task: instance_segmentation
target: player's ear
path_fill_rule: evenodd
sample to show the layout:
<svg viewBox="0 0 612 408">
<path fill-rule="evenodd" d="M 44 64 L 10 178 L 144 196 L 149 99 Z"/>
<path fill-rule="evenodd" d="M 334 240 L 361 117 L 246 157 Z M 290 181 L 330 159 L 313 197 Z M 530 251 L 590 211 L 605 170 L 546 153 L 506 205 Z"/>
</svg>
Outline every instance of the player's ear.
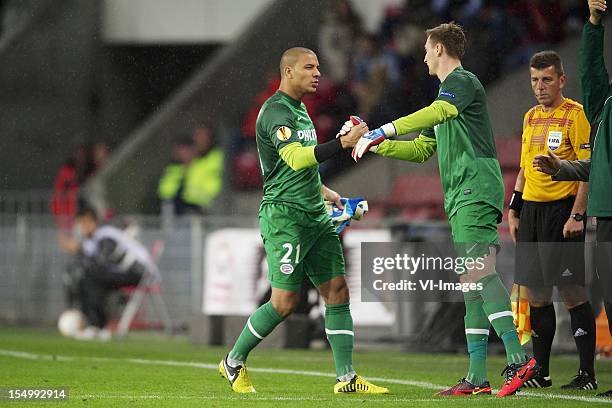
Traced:
<svg viewBox="0 0 612 408">
<path fill-rule="evenodd" d="M 443 44 L 441 43 L 437 43 L 435 47 L 436 49 L 436 54 L 439 58 L 442 55 L 444 48 Z"/>
<path fill-rule="evenodd" d="M 286 66 L 284 69 L 284 76 L 290 79 L 294 78 L 293 77 L 293 70 L 291 66 Z"/>
<path fill-rule="evenodd" d="M 559 85 L 560 89 L 563 89 L 566 81 L 566 76 L 565 74 L 561 74 L 559 77 Z"/>
</svg>

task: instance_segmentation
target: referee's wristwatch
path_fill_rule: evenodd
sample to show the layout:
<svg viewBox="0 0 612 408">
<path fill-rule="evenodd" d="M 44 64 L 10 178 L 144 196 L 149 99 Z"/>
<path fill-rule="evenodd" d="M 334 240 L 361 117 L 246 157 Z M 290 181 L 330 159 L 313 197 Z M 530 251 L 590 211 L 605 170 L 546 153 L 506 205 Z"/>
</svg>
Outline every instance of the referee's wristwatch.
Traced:
<svg viewBox="0 0 612 408">
<path fill-rule="evenodd" d="M 584 215 L 579 213 L 575 213 L 571 215 L 571 218 L 578 222 L 582 222 L 584 219 Z"/>
</svg>

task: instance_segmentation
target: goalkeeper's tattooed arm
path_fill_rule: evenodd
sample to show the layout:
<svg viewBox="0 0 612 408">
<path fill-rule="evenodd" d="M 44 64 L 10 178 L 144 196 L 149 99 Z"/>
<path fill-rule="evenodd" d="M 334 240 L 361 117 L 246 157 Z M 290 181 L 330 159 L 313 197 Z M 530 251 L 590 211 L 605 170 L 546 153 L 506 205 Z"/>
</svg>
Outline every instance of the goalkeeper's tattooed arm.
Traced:
<svg viewBox="0 0 612 408">
<path fill-rule="evenodd" d="M 341 201 L 341 197 L 340 194 L 331 189 L 324 185 L 322 185 L 321 188 L 321 192 L 324 200 L 327 201 L 333 202 L 339 209 L 343 209 L 344 208 Z"/>
</svg>

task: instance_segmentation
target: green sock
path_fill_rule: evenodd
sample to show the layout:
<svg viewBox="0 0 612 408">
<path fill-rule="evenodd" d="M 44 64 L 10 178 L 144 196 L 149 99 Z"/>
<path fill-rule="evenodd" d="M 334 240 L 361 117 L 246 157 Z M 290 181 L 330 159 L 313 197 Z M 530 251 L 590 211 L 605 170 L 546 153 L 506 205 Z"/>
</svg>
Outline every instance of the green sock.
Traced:
<svg viewBox="0 0 612 408">
<path fill-rule="evenodd" d="M 466 313 L 464 320 L 468 351 L 469 355 L 469 368 L 466 380 L 475 385 L 479 385 L 487 381 L 487 372 L 486 365 L 488 337 L 489 333 L 490 323 L 482 308 L 483 300 L 477 291 L 469 291 L 464 294 Z"/>
<path fill-rule="evenodd" d="M 525 352 L 518 339 L 518 335 L 513 320 L 509 295 L 507 290 L 496 272 L 481 278 L 478 282 L 482 287 L 480 294 L 483 300 L 483 309 L 499 337 L 503 342 L 505 347 L 508 364 L 517 363 L 525 362 Z"/>
<path fill-rule="evenodd" d="M 273 307 L 271 302 L 267 302 L 256 310 L 249 318 L 248 321 L 229 354 L 229 358 L 236 361 L 245 362 L 250 351 L 254 348 L 268 335 L 272 332 L 274 328 L 284 320 Z"/>
<path fill-rule="evenodd" d="M 330 305 L 326 305 L 325 316 L 325 329 L 327 337 L 332 349 L 335 365 L 337 377 L 341 377 L 355 373 L 352 365 L 352 358 L 354 342 L 353 322 L 350 311 L 349 303 L 344 304 Z"/>
</svg>

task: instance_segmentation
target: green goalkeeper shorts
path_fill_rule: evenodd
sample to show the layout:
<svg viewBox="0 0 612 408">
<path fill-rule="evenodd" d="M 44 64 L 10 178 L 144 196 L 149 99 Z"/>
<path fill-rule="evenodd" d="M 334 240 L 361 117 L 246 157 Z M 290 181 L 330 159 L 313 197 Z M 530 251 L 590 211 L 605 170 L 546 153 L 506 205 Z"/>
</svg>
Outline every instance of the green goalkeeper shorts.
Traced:
<svg viewBox="0 0 612 408">
<path fill-rule="evenodd" d="M 466 257 L 479 257 L 489 253 L 489 249 L 491 245 L 499 247 L 499 240 L 497 228 L 498 222 L 500 215 L 499 211 L 491 205 L 484 203 L 477 203 L 473 204 L 469 204 L 458 209 L 456 213 L 449 219 L 453 242 L 459 256 Z"/>
<path fill-rule="evenodd" d="M 268 277 L 273 287 L 293 291 L 299 291 L 306 277 L 317 287 L 335 277 L 345 275 L 345 268 L 342 245 L 328 214 L 324 212 L 312 214 L 280 204 L 270 203 L 261 206 L 259 214 L 260 228 L 268 263 Z"/>
</svg>

